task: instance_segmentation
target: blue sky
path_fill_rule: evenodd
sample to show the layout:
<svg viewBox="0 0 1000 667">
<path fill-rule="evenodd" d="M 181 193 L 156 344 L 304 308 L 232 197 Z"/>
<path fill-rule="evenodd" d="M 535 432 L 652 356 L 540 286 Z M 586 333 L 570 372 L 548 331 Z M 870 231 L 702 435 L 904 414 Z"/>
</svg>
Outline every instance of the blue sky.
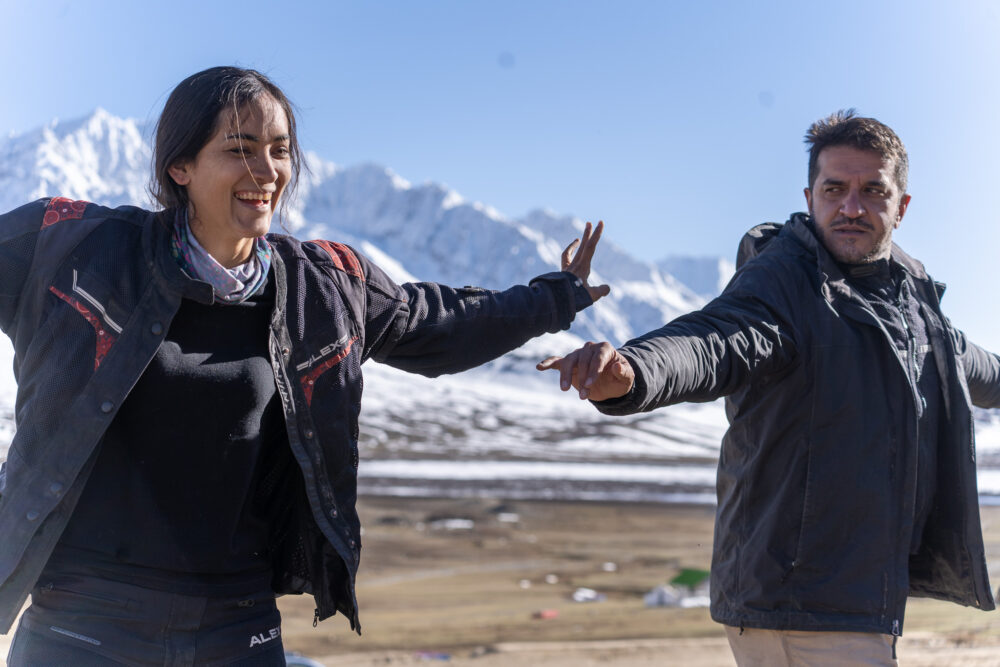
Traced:
<svg viewBox="0 0 1000 667">
<path fill-rule="evenodd" d="M 733 255 L 741 234 L 754 223 L 783 219 L 802 207 L 807 162 L 802 137 L 810 122 L 838 108 L 854 107 L 895 127 L 910 151 L 912 204 L 895 239 L 949 286 L 944 308 L 973 339 L 1000 351 L 1000 320 L 992 296 L 1000 238 L 993 202 L 997 138 L 1000 3 L 988 2 L 700 2 L 393 1 L 373 2 L 171 2 L 34 0 L 30 3 L 0 0 L 6 19 L 0 54 L 5 79 L 0 131 L 26 131 L 55 117 L 70 119 L 102 107 L 118 115 L 153 120 L 170 89 L 185 76 L 208 66 L 231 63 L 258 68 L 271 76 L 297 102 L 304 146 L 337 163 L 380 162 L 413 182 L 438 181 L 514 217 L 541 206 L 608 223 L 608 237 L 644 260 L 672 254 Z"/>
</svg>

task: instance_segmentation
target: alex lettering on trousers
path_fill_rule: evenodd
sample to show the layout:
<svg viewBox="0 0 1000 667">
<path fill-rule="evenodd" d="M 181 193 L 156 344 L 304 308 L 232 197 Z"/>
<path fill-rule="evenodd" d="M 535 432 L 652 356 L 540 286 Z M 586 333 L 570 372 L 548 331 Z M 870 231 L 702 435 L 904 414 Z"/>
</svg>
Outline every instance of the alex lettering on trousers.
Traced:
<svg viewBox="0 0 1000 667">
<path fill-rule="evenodd" d="M 266 632 L 259 633 L 251 636 L 250 647 L 261 645 L 280 637 L 280 627 L 275 627 Z"/>
</svg>

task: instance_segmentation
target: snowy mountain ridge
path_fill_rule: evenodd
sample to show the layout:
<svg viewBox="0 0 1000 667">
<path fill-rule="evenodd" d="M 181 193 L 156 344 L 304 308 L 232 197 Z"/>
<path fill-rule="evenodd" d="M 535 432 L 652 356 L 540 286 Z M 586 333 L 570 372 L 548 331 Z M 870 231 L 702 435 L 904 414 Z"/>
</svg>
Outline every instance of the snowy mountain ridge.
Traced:
<svg viewBox="0 0 1000 667">
<path fill-rule="evenodd" d="M 126 204 L 149 205 L 151 200 L 146 190 L 151 166 L 151 150 L 143 139 L 139 125 L 134 121 L 116 117 L 99 108 L 89 117 L 67 122 L 55 121 L 22 135 L 12 135 L 0 141 L 0 211 L 6 211 L 43 196 L 60 196 L 97 202 L 110 206 Z"/>
</svg>

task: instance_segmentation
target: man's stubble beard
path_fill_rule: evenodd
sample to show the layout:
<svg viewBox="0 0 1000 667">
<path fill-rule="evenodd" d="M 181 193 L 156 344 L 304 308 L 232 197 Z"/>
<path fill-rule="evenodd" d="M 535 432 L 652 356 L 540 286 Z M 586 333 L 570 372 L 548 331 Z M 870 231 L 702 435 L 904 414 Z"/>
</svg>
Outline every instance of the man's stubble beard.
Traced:
<svg viewBox="0 0 1000 667">
<path fill-rule="evenodd" d="M 891 237 L 891 231 L 878 240 L 871 250 L 860 258 L 853 256 L 844 256 L 835 251 L 832 243 L 827 236 L 836 230 L 820 227 L 811 211 L 808 211 L 813 220 L 813 226 L 820 241 L 829 254 L 837 261 L 843 264 L 855 264 L 860 265 L 872 263 L 889 256 L 892 242 Z M 864 222 L 856 224 L 870 231 L 875 231 L 871 224 Z"/>
</svg>

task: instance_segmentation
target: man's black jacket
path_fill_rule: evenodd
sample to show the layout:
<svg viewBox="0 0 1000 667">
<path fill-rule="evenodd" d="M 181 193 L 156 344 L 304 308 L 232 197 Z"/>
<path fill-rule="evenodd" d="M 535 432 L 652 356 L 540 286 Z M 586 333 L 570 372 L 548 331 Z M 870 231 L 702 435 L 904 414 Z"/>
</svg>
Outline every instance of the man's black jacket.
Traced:
<svg viewBox="0 0 1000 667">
<path fill-rule="evenodd" d="M 919 394 L 885 328 L 866 303 L 851 287 L 813 232 L 806 216 L 798 213 L 785 225 L 763 225 L 750 231 L 740 248 L 746 260 L 721 296 L 703 308 L 628 343 L 620 350 L 636 370 L 636 384 L 630 395 L 596 405 L 607 414 L 627 414 L 685 401 L 708 401 L 724 396 L 730 425 L 721 448 L 717 484 L 718 504 L 711 582 L 712 618 L 727 625 L 777 629 L 862 631 L 901 634 L 906 595 L 934 597 L 988 610 L 994 608 L 985 561 L 979 514 L 971 405 L 1000 407 L 1000 359 L 969 342 L 940 312 L 940 287 L 928 277 L 922 265 L 894 246 L 891 259 L 910 275 L 927 327 L 942 383 L 945 416 L 938 447 L 935 502 L 917 554 L 910 556 L 917 465 L 916 429 Z"/>
</svg>

